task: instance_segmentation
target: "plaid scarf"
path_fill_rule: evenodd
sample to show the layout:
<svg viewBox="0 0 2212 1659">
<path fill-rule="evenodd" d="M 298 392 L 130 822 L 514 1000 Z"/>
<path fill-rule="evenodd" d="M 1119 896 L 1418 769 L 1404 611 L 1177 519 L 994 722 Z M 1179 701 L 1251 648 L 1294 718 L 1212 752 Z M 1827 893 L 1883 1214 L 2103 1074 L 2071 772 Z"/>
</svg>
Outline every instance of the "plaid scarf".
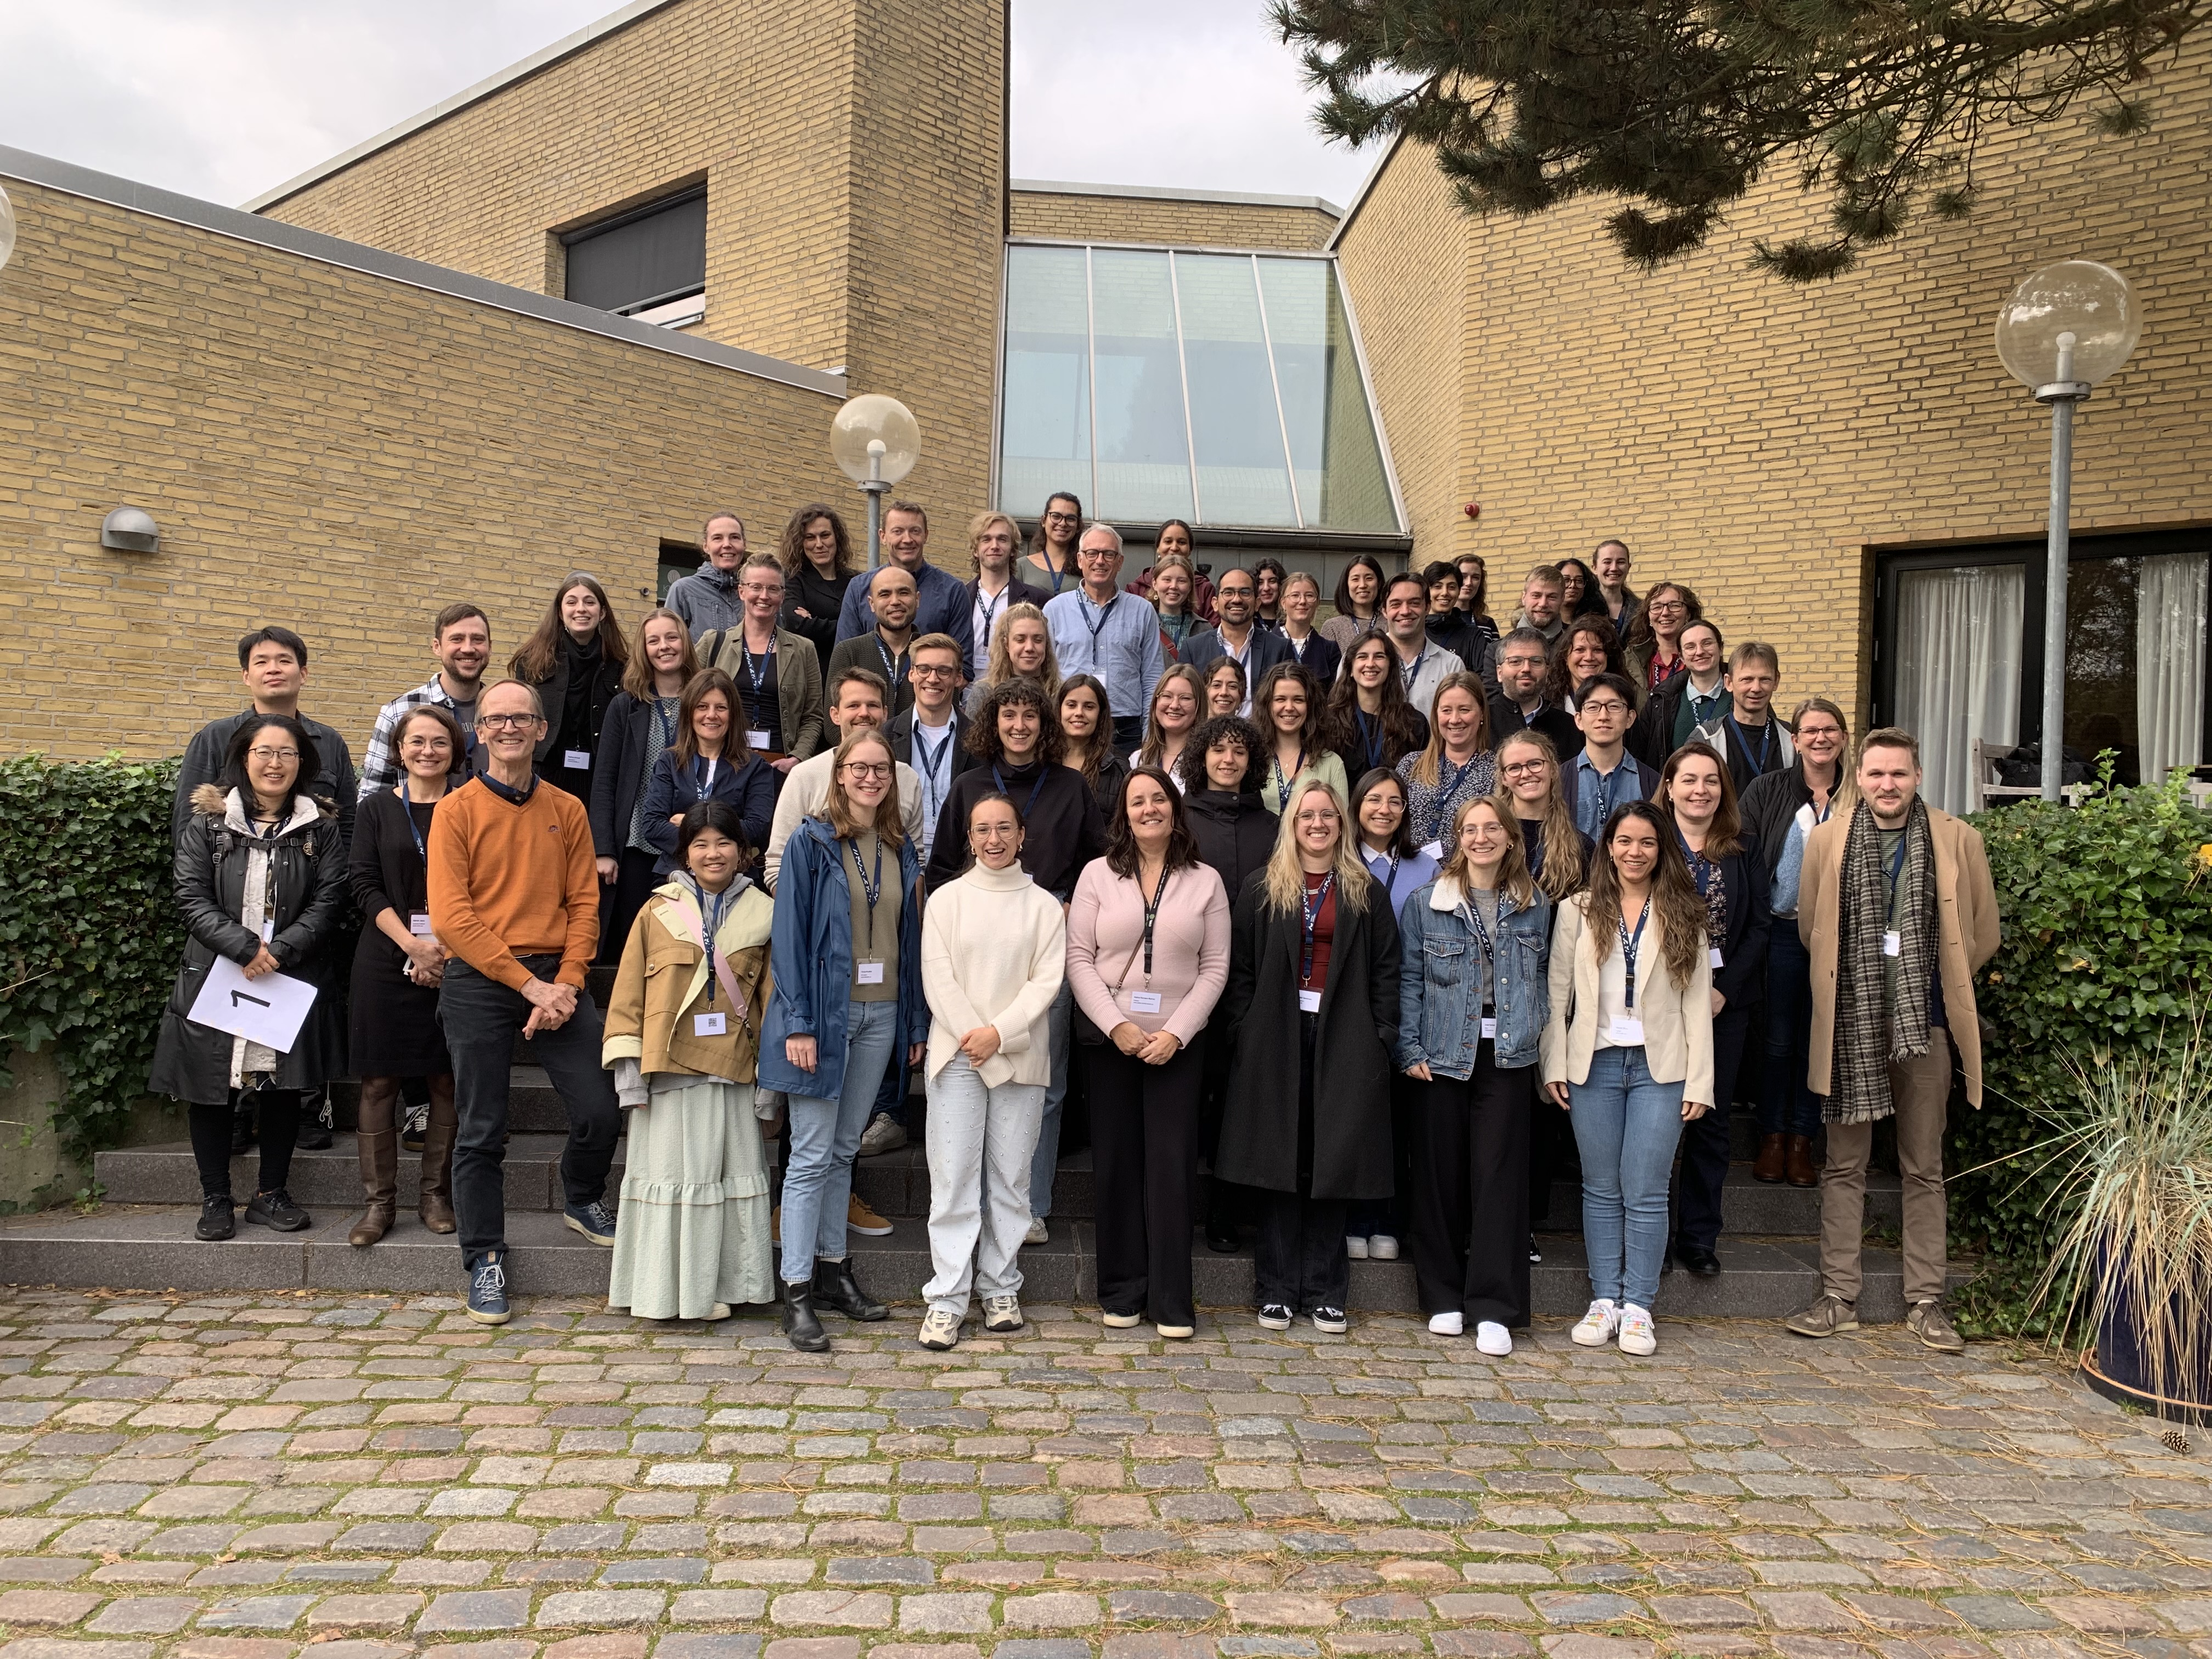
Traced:
<svg viewBox="0 0 2212 1659">
<path fill-rule="evenodd" d="M 1887 1070 L 1891 1060 L 1928 1053 L 1930 992 L 1939 943 L 1932 839 L 1925 803 L 1916 798 L 1905 826 L 1905 863 L 1899 876 L 1894 915 L 1900 939 L 1893 1007 L 1886 1004 L 1882 943 L 1891 914 L 1879 829 L 1866 801 L 1857 803 L 1849 827 L 1840 878 L 1837 995 L 1832 1093 L 1823 1103 L 1824 1122 L 1872 1122 L 1893 1115 Z"/>
</svg>

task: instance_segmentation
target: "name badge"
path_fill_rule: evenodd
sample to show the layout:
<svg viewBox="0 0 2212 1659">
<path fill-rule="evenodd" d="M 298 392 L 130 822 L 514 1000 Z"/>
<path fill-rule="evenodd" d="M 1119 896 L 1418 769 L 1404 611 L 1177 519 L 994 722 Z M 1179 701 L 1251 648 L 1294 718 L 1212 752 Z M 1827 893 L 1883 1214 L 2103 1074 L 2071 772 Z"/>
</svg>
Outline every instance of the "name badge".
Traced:
<svg viewBox="0 0 2212 1659">
<path fill-rule="evenodd" d="M 580 750 L 565 750 L 563 753 L 563 766 L 566 769 L 577 770 L 589 769 L 591 765 L 591 751 Z"/>
<path fill-rule="evenodd" d="M 1480 1037 L 1484 1040 L 1495 1042 L 1497 1036 L 1497 1020 L 1492 1017 L 1483 1017 L 1480 1021 Z"/>
<path fill-rule="evenodd" d="M 264 944 L 271 942 L 276 926 L 272 918 L 265 918 L 260 927 L 260 939 Z"/>
<path fill-rule="evenodd" d="M 882 985 L 884 981 L 884 963 L 880 960 L 863 960 L 856 963 L 856 983 L 862 985 Z"/>
<path fill-rule="evenodd" d="M 1645 1042 L 1643 1022 L 1635 1017 L 1619 1017 L 1610 1020 L 1609 1039 L 1615 1046 L 1628 1047 L 1642 1046 Z"/>
<path fill-rule="evenodd" d="M 431 920 L 427 912 L 417 911 L 410 913 L 409 919 L 409 928 L 411 935 L 423 938 L 431 937 L 433 933 Z"/>
<path fill-rule="evenodd" d="M 1432 840 L 1421 845 L 1417 850 L 1425 856 L 1441 863 L 1443 857 L 1443 852 L 1439 840 Z"/>
<path fill-rule="evenodd" d="M 1719 969 L 1724 966 L 1723 952 L 1718 946 L 1709 947 L 1709 966 L 1713 969 Z"/>
<path fill-rule="evenodd" d="M 726 1013 L 723 1012 L 699 1012 L 694 1017 L 695 1034 L 700 1036 L 720 1036 L 726 1034 Z"/>
<path fill-rule="evenodd" d="M 1882 952 L 1886 957 L 1899 957 L 1901 954 L 1901 933 L 1895 930 L 1885 931 L 1882 939 Z"/>
<path fill-rule="evenodd" d="M 1130 994 L 1130 1006 L 1132 1012 L 1157 1014 L 1162 1011 L 1162 994 L 1155 991 L 1134 991 Z"/>
<path fill-rule="evenodd" d="M 749 748 L 757 750 L 764 750 L 770 748 L 770 732 L 764 729 L 747 729 L 744 735 Z"/>
<path fill-rule="evenodd" d="M 1321 1008 L 1322 992 L 1319 990 L 1302 989 L 1297 992 L 1300 1012 L 1306 1013 L 1317 1013 Z"/>
</svg>

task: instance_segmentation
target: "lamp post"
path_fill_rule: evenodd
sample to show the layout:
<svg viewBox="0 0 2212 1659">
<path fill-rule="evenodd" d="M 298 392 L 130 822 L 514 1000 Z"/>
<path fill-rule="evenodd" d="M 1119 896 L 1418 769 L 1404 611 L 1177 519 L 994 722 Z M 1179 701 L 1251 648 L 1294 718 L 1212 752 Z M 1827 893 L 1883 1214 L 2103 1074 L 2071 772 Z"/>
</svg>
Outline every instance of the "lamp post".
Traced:
<svg viewBox="0 0 2212 1659">
<path fill-rule="evenodd" d="M 921 444 L 919 426 L 910 410 L 897 399 L 880 394 L 865 394 L 845 402 L 831 422 L 831 453 L 838 466 L 866 494 L 870 570 L 880 565 L 883 497 L 908 474 L 920 458 Z"/>
<path fill-rule="evenodd" d="M 2124 277 L 2107 266 L 2087 260 L 2068 260 L 2045 266 L 2021 283 L 2001 311 L 1996 326 L 1996 348 L 2006 369 L 2051 409 L 2052 421 L 2045 628 L 2040 783 L 2042 799 L 2055 803 L 2061 799 L 2073 417 L 2075 406 L 2127 361 L 2141 334 L 2142 310 Z"/>
</svg>

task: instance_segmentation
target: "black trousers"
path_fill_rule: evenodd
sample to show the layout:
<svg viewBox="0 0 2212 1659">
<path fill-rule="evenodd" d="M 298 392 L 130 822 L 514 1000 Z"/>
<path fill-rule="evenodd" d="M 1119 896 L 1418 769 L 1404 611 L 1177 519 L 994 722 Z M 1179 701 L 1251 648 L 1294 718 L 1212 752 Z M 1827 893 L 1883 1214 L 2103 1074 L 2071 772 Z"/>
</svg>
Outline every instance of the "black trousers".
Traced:
<svg viewBox="0 0 2212 1659">
<path fill-rule="evenodd" d="M 1738 1074 L 1751 1028 L 1753 1006 L 1729 1005 L 1713 1020 L 1714 1109 L 1682 1128 L 1675 1186 L 1674 1247 L 1678 1254 L 1692 1249 L 1712 1250 L 1722 1231 L 1723 1187 L 1729 1163 L 1731 1107 Z"/>
<path fill-rule="evenodd" d="M 257 1139 L 260 1161 L 257 1191 L 273 1192 L 286 1187 L 301 1118 L 302 1091 L 265 1089 L 252 1092 L 233 1091 L 229 1103 L 220 1104 L 191 1103 L 188 1111 L 189 1133 L 204 1197 L 229 1196 L 232 1188 L 230 1168 L 234 1113 L 258 1112 Z"/>
<path fill-rule="evenodd" d="M 1279 1304 L 1300 1314 L 1323 1306 L 1343 1309 L 1349 1291 L 1349 1261 L 1343 1241 L 1350 1206 L 1346 1200 L 1317 1200 L 1311 1196 L 1314 1159 L 1314 1067 L 1318 1016 L 1302 1013 L 1296 1190 L 1259 1192 L 1260 1226 L 1255 1245 L 1255 1290 L 1259 1304 Z"/>
<path fill-rule="evenodd" d="M 437 1013 L 453 1064 L 459 1127 L 453 1164 L 452 1188 L 465 1264 L 471 1270 L 487 1251 L 506 1254 L 503 1159 L 515 1038 L 527 1022 L 532 1006 L 520 994 L 456 958 L 447 964 Z M 601 1064 L 604 1019 L 586 989 L 579 992 L 574 1012 L 563 1025 L 531 1038 L 526 1051 L 545 1069 L 568 1115 L 569 1133 L 560 1167 L 566 1203 L 574 1208 L 599 1200 L 605 1193 L 619 1134 L 619 1111 L 610 1073 Z M 560 968 L 557 956 L 531 956 L 519 959 L 535 976 L 550 981 Z"/>
<path fill-rule="evenodd" d="M 659 880 L 653 873 L 655 854 L 625 846 L 618 855 L 617 881 L 602 887 L 601 926 L 596 961 L 604 966 L 619 963 L 637 913 L 644 907 Z"/>
<path fill-rule="evenodd" d="M 1528 1249 L 1531 1126 L 1538 1107 L 1534 1065 L 1499 1069 L 1494 1063 L 1494 1044 L 1480 1042 L 1474 1070 L 1468 1080 L 1438 1079 L 1424 1086 L 1413 1174 L 1412 1243 L 1419 1303 L 1424 1314 L 1460 1312 L 1469 1326 L 1486 1321 L 1513 1328 L 1528 1323 L 1531 1302 Z"/>
<path fill-rule="evenodd" d="M 1564 1175 L 1579 1178 L 1578 1153 L 1567 1113 L 1539 1090 L 1531 1107 L 1528 1167 L 1528 1205 L 1531 1231 L 1549 1223 L 1552 1186 Z"/>
<path fill-rule="evenodd" d="M 1185 1326 L 1195 1322 L 1191 1261 L 1193 1219 L 1192 1190 L 1196 1164 L 1202 1044 L 1185 1048 L 1164 1066 L 1152 1066 L 1123 1054 L 1111 1042 L 1079 1048 L 1088 1074 L 1096 1199 L 1099 1305 L 1109 1314 L 1148 1314 L 1156 1322 Z"/>
</svg>

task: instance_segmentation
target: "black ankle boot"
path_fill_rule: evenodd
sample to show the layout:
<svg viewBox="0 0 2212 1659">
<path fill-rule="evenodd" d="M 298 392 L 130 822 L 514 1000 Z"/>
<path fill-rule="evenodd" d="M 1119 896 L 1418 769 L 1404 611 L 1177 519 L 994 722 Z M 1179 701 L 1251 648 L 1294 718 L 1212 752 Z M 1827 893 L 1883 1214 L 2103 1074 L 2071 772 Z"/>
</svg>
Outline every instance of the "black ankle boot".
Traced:
<svg viewBox="0 0 2212 1659">
<path fill-rule="evenodd" d="M 828 1351 L 831 1344 L 817 1316 L 813 1304 L 814 1288 L 811 1284 L 783 1282 L 781 1285 L 782 1299 L 779 1326 L 794 1349 L 803 1352 L 817 1352 Z"/>
<path fill-rule="evenodd" d="M 884 1304 L 872 1300 L 858 1285 L 848 1259 L 837 1261 L 817 1260 L 812 1290 L 813 1300 L 860 1322 L 878 1322 L 888 1318 L 889 1309 Z"/>
</svg>

